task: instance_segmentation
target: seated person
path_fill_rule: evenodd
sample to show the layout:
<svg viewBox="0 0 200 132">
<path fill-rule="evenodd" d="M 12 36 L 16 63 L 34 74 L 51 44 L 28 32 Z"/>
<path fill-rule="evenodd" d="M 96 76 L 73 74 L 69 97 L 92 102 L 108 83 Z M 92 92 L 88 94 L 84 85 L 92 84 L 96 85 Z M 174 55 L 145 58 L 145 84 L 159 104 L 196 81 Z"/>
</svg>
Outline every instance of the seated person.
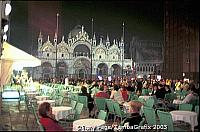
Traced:
<svg viewBox="0 0 200 132">
<path fill-rule="evenodd" d="M 128 110 L 131 115 L 123 120 L 121 123 L 122 126 L 127 126 L 127 125 L 134 128 L 134 125 L 139 125 L 142 120 L 142 116 L 140 114 L 140 110 L 143 104 L 141 102 L 137 101 L 130 101 L 129 103 L 128 101 L 129 109 L 130 110 Z M 125 129 L 122 131 L 132 131 L 130 132 L 135 131 L 135 132 L 138 130 L 132 129 Z"/>
<path fill-rule="evenodd" d="M 94 100 L 88 92 L 87 94 L 87 88 L 84 86 L 82 86 L 81 89 L 82 93 L 79 93 L 79 96 L 87 96 L 88 102 L 89 116 L 90 118 L 91 116 L 91 111 L 92 111 L 94 107 L 94 103 L 93 102 Z"/>
<path fill-rule="evenodd" d="M 190 103 L 195 100 L 199 99 L 198 94 L 198 88 L 197 90 L 194 84 L 192 84 L 188 87 L 190 88 L 190 93 L 183 99 L 182 103 Z"/>
<path fill-rule="evenodd" d="M 120 89 L 118 85 L 114 85 L 113 90 L 111 92 L 110 99 L 112 99 L 117 102 L 121 105 L 124 103 L 124 99 L 123 98 L 120 90 L 118 89 Z"/>
<path fill-rule="evenodd" d="M 109 94 L 104 91 L 104 86 L 100 86 L 100 90 L 99 88 L 100 91 L 97 93 L 96 93 L 95 97 L 100 98 L 104 98 L 109 99 Z"/>
<path fill-rule="evenodd" d="M 46 132 L 47 131 L 65 131 L 61 126 L 60 127 L 58 123 L 55 119 L 55 115 L 52 114 L 52 106 L 51 108 L 50 103 L 46 102 L 43 103 L 39 105 L 39 111 L 38 109 L 39 113 L 40 117 L 41 115 L 40 122 L 44 128 Z"/>
<path fill-rule="evenodd" d="M 128 92 L 125 86 L 123 84 L 120 90 L 120 91 L 122 95 L 123 100 L 126 101 L 128 100 L 129 96 Z"/>
</svg>

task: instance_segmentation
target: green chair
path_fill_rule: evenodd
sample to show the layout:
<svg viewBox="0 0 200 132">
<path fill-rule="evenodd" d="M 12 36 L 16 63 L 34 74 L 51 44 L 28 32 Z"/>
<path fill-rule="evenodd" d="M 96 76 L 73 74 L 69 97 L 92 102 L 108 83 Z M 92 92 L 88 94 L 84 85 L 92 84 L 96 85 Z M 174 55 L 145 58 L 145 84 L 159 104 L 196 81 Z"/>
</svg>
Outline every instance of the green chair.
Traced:
<svg viewBox="0 0 200 132">
<path fill-rule="evenodd" d="M 199 105 L 196 105 L 194 108 L 194 110 L 197 114 L 199 118 Z"/>
<path fill-rule="evenodd" d="M 95 99 L 96 108 L 97 106 L 97 111 L 100 112 L 100 110 L 105 110 L 106 106 L 106 99 L 104 98 L 95 98 L 94 101 Z"/>
<path fill-rule="evenodd" d="M 178 131 L 182 132 L 180 131 L 186 131 L 176 126 L 174 126 L 172 118 L 172 115 L 168 112 L 166 112 L 158 110 L 157 113 L 157 114 L 159 118 L 160 124 L 164 125 L 163 126 L 163 130 L 171 132 Z"/>
<path fill-rule="evenodd" d="M 152 107 L 148 107 L 144 106 L 143 109 L 145 118 L 149 126 L 150 125 L 154 125 L 158 124 L 156 120 L 156 115 L 155 111 Z"/>
<path fill-rule="evenodd" d="M 179 104 L 179 110 L 192 111 L 193 105 L 191 104 Z"/>
<path fill-rule="evenodd" d="M 114 107 L 113 104 L 112 100 L 107 100 L 106 103 L 108 110 L 108 116 L 107 117 L 110 115 L 115 115 Z"/>
<path fill-rule="evenodd" d="M 107 112 L 106 112 L 102 110 L 100 110 L 99 114 L 98 112 L 98 117 L 97 118 L 105 121 L 107 116 Z"/>
<path fill-rule="evenodd" d="M 87 109 L 88 107 L 88 100 L 87 96 L 78 96 L 78 102 L 83 104 L 84 106 L 83 107 Z"/>
<path fill-rule="evenodd" d="M 145 99 L 139 97 L 138 100 L 140 102 L 144 104 L 145 104 L 146 100 L 145 102 Z"/>
<path fill-rule="evenodd" d="M 129 94 L 129 101 L 134 100 L 138 100 L 138 96 L 135 94 Z"/>
<path fill-rule="evenodd" d="M 120 117 L 120 118 L 122 122 L 123 118 L 125 118 L 127 116 L 126 113 L 125 113 L 121 110 L 120 105 L 116 102 L 114 102 L 113 105 L 114 106 L 115 116 L 114 121 L 116 121 L 116 117 Z"/>
<path fill-rule="evenodd" d="M 148 98 L 144 104 L 145 106 L 150 107 L 152 108 L 154 104 L 154 99 L 153 98 L 149 98 L 149 100 Z"/>
<path fill-rule="evenodd" d="M 75 109 L 77 102 L 75 100 L 71 100 L 70 106 L 71 106 L 73 110 Z"/>
</svg>

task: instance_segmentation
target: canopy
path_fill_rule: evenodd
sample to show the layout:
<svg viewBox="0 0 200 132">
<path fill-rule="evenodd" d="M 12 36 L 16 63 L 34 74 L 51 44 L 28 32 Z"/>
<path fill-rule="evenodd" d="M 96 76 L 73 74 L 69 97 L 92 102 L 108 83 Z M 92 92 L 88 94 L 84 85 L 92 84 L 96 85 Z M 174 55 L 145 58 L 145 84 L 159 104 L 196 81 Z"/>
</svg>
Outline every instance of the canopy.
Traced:
<svg viewBox="0 0 200 132">
<path fill-rule="evenodd" d="M 11 45 L 6 42 L 4 42 L 3 45 L 3 54 L 1 58 L 3 60 L 9 60 L 13 61 L 14 66 L 15 65 L 18 65 L 24 67 L 35 67 L 41 65 L 41 60 L 40 60 L 33 56 L 15 47 Z"/>
<path fill-rule="evenodd" d="M 40 60 L 33 56 L 11 45 L 6 42 L 3 42 L 3 50 L 0 62 L 0 85 L 1 83 L 0 88 L 3 85 L 7 84 L 10 80 L 10 79 L 12 72 L 13 69 L 18 70 L 24 69 L 22 68 L 25 67 L 35 67 L 41 65 L 41 60 Z"/>
</svg>

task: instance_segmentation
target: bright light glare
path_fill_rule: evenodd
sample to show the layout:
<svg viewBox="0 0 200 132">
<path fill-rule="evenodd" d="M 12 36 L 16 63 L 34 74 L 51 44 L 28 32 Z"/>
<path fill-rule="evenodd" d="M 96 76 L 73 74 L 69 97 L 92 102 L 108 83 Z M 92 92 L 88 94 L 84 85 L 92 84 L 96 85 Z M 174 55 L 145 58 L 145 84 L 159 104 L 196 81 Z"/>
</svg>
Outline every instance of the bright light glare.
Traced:
<svg viewBox="0 0 200 132">
<path fill-rule="evenodd" d="M 4 32 L 5 34 L 8 30 L 8 25 L 7 23 L 4 27 Z"/>
<path fill-rule="evenodd" d="M 11 10 L 12 9 L 10 4 L 8 3 L 7 2 L 5 9 L 5 15 L 8 16 L 10 14 Z"/>
</svg>

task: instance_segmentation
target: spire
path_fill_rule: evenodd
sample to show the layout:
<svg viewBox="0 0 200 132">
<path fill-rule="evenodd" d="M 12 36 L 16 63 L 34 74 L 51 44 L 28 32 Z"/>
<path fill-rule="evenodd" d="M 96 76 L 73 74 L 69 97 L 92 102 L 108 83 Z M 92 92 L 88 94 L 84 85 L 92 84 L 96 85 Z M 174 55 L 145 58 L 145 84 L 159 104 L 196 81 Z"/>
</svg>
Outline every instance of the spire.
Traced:
<svg viewBox="0 0 200 132">
<path fill-rule="evenodd" d="M 40 29 L 39 38 L 42 38 L 42 34 Z"/>
<path fill-rule="evenodd" d="M 62 37 L 62 42 L 65 42 L 64 38 L 64 34 Z"/>
<path fill-rule="evenodd" d="M 48 37 L 47 41 L 50 41 L 49 34 Z"/>
<path fill-rule="evenodd" d="M 100 45 L 103 44 L 103 39 L 104 38 L 100 37 Z"/>
<path fill-rule="evenodd" d="M 56 45 L 57 41 L 57 33 L 55 33 L 54 38 L 54 42 Z"/>
<path fill-rule="evenodd" d="M 106 44 L 106 46 L 109 47 L 110 45 L 110 43 L 109 38 L 107 33 Z"/>
<path fill-rule="evenodd" d="M 96 40 L 96 36 L 94 31 L 93 40 Z"/>
<path fill-rule="evenodd" d="M 84 26 L 82 24 L 81 31 L 83 35 L 84 30 Z"/>
<path fill-rule="evenodd" d="M 114 46 L 116 43 L 115 38 L 113 41 Z"/>
</svg>

